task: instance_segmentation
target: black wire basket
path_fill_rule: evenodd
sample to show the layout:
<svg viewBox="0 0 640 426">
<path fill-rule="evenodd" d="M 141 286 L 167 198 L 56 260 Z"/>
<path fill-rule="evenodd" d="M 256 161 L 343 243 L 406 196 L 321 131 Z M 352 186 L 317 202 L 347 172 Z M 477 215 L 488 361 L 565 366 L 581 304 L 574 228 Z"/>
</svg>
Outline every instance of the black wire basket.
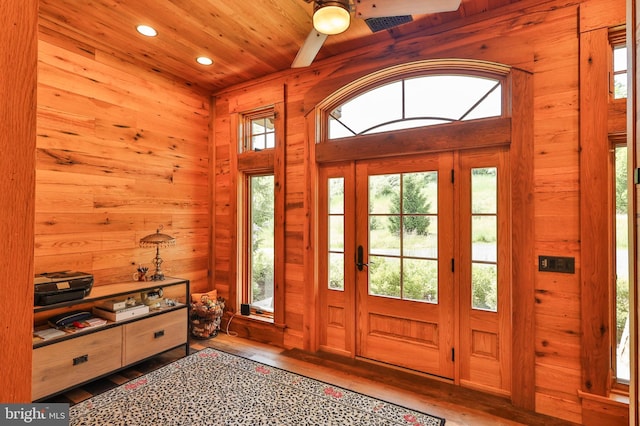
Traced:
<svg viewBox="0 0 640 426">
<path fill-rule="evenodd" d="M 190 327 L 192 336 L 197 339 L 207 339 L 216 337 L 220 329 L 221 320 L 224 312 L 224 298 L 219 298 L 216 300 L 210 300 L 207 296 L 203 296 L 201 301 L 196 303 L 191 303 L 190 320 Z"/>
</svg>

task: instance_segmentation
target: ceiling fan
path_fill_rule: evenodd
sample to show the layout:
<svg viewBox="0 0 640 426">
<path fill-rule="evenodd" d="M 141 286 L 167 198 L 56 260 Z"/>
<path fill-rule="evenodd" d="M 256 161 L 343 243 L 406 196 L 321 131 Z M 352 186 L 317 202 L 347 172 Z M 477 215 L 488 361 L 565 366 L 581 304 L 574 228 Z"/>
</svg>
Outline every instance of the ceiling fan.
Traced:
<svg viewBox="0 0 640 426">
<path fill-rule="evenodd" d="M 314 11 L 313 18 L 314 26 L 304 42 L 291 66 L 293 68 L 307 67 L 311 64 L 328 36 L 346 31 L 350 23 L 350 14 L 353 10 L 355 18 L 364 19 L 372 30 L 387 29 L 405 22 L 411 21 L 411 15 L 418 14 L 424 14 L 454 11 L 459 8 L 461 0 L 303 0 L 308 3 L 314 2 Z M 368 23 L 372 20 L 382 20 L 384 28 L 376 28 Z"/>
</svg>

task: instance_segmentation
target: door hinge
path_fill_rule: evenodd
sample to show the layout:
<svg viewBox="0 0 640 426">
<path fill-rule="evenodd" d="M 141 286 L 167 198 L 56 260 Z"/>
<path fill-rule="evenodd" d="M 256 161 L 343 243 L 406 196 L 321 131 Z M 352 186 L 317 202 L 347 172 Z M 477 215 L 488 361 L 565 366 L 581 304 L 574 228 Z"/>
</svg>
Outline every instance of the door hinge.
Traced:
<svg viewBox="0 0 640 426">
<path fill-rule="evenodd" d="M 452 258 L 451 261 L 451 272 L 455 272 L 455 259 Z"/>
<path fill-rule="evenodd" d="M 451 183 L 453 184 L 455 180 L 455 172 L 452 168 L 451 173 Z"/>
<path fill-rule="evenodd" d="M 452 362 L 455 362 L 455 350 L 453 347 L 451 350 L 451 356 Z"/>
</svg>

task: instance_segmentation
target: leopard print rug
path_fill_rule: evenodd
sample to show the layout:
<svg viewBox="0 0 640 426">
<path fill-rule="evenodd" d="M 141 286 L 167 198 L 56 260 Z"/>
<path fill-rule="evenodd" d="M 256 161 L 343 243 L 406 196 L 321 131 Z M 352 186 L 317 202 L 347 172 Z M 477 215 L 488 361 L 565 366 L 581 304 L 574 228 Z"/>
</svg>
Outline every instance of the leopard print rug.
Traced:
<svg viewBox="0 0 640 426">
<path fill-rule="evenodd" d="M 286 371 L 213 349 L 206 348 L 111 390 L 70 407 L 70 426 L 100 426 L 113 425 L 141 426 L 152 425 L 168 426 L 211 425 L 230 426 L 241 425 L 259 426 L 316 425 L 320 426 L 337 425 L 381 426 L 386 425 L 421 426 L 443 426 L 445 420 Z"/>
</svg>

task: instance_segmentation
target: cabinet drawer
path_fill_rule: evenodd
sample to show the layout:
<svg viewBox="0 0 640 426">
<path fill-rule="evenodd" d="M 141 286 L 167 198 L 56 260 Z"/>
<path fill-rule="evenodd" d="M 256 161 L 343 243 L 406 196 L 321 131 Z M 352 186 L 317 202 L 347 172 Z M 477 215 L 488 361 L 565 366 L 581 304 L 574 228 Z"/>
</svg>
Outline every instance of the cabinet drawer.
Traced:
<svg viewBox="0 0 640 426">
<path fill-rule="evenodd" d="M 136 322 L 130 323 L 124 325 L 124 339 L 123 364 L 127 365 L 158 353 L 178 346 L 187 342 L 187 328 L 188 324 L 186 308 L 151 317 Z"/>
<path fill-rule="evenodd" d="M 67 340 L 54 344 L 34 349 L 33 353 L 32 384 L 32 399 L 35 400 L 104 374 L 121 367 L 122 332 L 120 327 L 105 330 Z"/>
</svg>

